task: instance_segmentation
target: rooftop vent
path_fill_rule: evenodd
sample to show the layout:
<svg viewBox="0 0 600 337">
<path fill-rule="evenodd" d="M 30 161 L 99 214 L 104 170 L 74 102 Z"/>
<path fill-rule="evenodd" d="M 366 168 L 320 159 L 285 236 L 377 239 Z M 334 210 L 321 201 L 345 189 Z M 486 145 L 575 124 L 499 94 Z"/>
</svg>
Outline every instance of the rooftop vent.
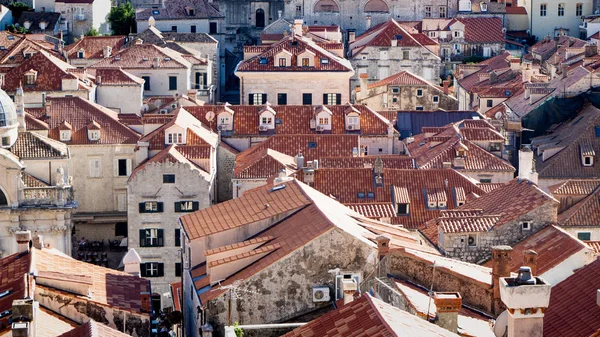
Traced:
<svg viewBox="0 0 600 337">
<path fill-rule="evenodd" d="M 514 281 L 515 285 L 536 285 L 536 280 L 532 275 L 531 269 L 530 267 L 522 266 L 519 270 L 517 278 Z"/>
</svg>

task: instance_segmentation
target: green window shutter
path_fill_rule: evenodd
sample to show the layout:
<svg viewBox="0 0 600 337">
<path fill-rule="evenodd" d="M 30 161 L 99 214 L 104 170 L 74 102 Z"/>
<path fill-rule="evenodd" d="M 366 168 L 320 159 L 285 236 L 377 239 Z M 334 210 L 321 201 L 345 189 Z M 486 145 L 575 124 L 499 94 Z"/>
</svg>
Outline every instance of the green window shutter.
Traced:
<svg viewBox="0 0 600 337">
<path fill-rule="evenodd" d="M 147 212 L 145 210 L 145 204 L 144 202 L 140 202 L 139 205 L 139 213 L 143 213 Z"/>
<path fill-rule="evenodd" d="M 157 238 L 158 236 L 157 244 L 159 247 L 163 247 L 164 245 L 164 230 L 162 229 L 158 229 L 157 232 Z"/>
<path fill-rule="evenodd" d="M 328 99 L 328 94 L 323 94 L 323 105 L 327 105 L 328 101 L 327 103 L 328 100 L 327 97 Z"/>
<path fill-rule="evenodd" d="M 146 270 L 147 268 L 146 263 L 141 263 L 140 266 L 140 275 L 141 277 L 145 277 L 147 276 L 147 272 Z"/>
<path fill-rule="evenodd" d="M 181 229 L 177 228 L 176 230 L 175 228 L 175 245 L 176 247 L 180 247 L 181 245 Z"/>
<path fill-rule="evenodd" d="M 141 229 L 139 230 L 140 242 L 140 247 L 145 247 L 146 245 L 146 231 L 145 229 Z"/>
<path fill-rule="evenodd" d="M 163 205 L 163 202 L 157 202 L 157 212 L 161 213 L 161 211 L 162 213 L 164 209 Z"/>
<path fill-rule="evenodd" d="M 192 207 L 193 205 L 193 211 L 195 211 L 199 210 L 199 203 L 198 201 L 194 201 Z"/>
<path fill-rule="evenodd" d="M 179 201 L 175 201 L 177 202 L 174 202 L 174 208 L 175 212 L 181 212 L 181 203 Z"/>
<path fill-rule="evenodd" d="M 160 277 L 164 276 L 164 264 L 162 263 L 157 263 L 158 267 L 158 275 L 156 276 Z"/>
<path fill-rule="evenodd" d="M 248 103 L 250 105 L 254 105 L 254 96 L 253 94 L 249 94 L 249 98 Z"/>
<path fill-rule="evenodd" d="M 341 105 L 341 94 L 337 93 L 339 94 L 336 94 L 336 103 L 337 105 Z"/>
</svg>

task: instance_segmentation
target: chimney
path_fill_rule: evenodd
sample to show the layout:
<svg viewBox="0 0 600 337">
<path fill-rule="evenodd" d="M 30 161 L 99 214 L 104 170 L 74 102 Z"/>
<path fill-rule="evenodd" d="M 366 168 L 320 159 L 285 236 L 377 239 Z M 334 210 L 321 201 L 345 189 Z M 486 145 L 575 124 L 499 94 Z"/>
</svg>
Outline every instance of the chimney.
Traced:
<svg viewBox="0 0 600 337">
<path fill-rule="evenodd" d="M 349 278 L 351 279 L 343 279 L 342 283 L 343 295 L 343 304 L 345 305 L 353 301 L 354 297 L 354 295 L 358 289 L 358 286 L 356 282 L 353 278 Z"/>
<path fill-rule="evenodd" d="M 561 68 L 561 72 L 562 78 L 566 78 L 568 74 L 568 69 L 569 65 L 565 63 L 562 63 L 560 64 Z"/>
<path fill-rule="evenodd" d="M 36 314 L 39 309 L 39 303 L 30 298 L 15 300 L 12 303 L 12 337 L 33 337 L 37 336 L 37 328 Z"/>
<path fill-rule="evenodd" d="M 357 32 L 351 31 L 348 34 L 348 41 L 349 39 L 348 43 L 351 43 L 355 41 L 356 33 Z"/>
<path fill-rule="evenodd" d="M 368 97 L 367 90 L 368 92 L 368 74 L 366 73 L 361 73 L 360 75 L 359 73 L 360 89 L 360 94 L 357 94 L 357 99 L 360 99 Z"/>
<path fill-rule="evenodd" d="M 366 17 L 366 30 L 370 29 L 371 27 L 371 17 L 372 16 L 368 15 Z"/>
<path fill-rule="evenodd" d="M 111 56 L 111 47 L 107 46 L 104 46 L 103 51 L 103 57 L 106 58 L 107 58 Z"/>
<path fill-rule="evenodd" d="M 39 234 L 38 234 L 34 237 L 33 242 L 33 247 L 35 247 L 37 249 L 43 249 L 44 247 L 43 236 Z"/>
<path fill-rule="evenodd" d="M 549 305 L 550 298 L 551 286 L 542 279 L 533 275 L 529 267 L 521 267 L 516 278 L 504 277 L 500 279 L 500 290 L 502 302 L 507 306 L 508 316 L 508 337 L 518 337 L 522 336 L 535 337 L 543 337 L 543 320 L 544 314 Z"/>
<path fill-rule="evenodd" d="M 130 274 L 131 275 L 136 276 L 140 276 L 140 269 L 141 259 L 137 252 L 132 248 L 133 249 L 129 249 L 128 253 L 123 257 L 124 271 L 125 272 Z"/>
<path fill-rule="evenodd" d="M 442 81 L 443 91 L 446 95 L 450 93 L 449 92 L 450 78 L 448 77 L 447 79 Z"/>
<path fill-rule="evenodd" d="M 16 111 L 18 123 L 19 124 L 18 131 L 26 131 L 26 126 L 24 110 L 24 98 L 23 91 L 21 83 L 17 89 L 16 88 L 15 101 Z"/>
<path fill-rule="evenodd" d="M 304 35 L 303 34 L 303 20 L 301 19 L 295 19 L 293 25 L 294 34 L 300 36 Z"/>
<path fill-rule="evenodd" d="M 435 324 L 453 333 L 458 333 L 458 313 L 462 306 L 462 296 L 457 292 L 435 292 L 433 296 L 435 306 L 437 310 L 436 315 L 436 320 Z"/>
<path fill-rule="evenodd" d="M 518 178 L 522 180 L 528 180 L 536 184 L 538 183 L 538 175 L 535 171 L 533 155 L 533 151 L 527 146 L 523 146 L 519 151 L 518 174 Z"/>
<path fill-rule="evenodd" d="M 378 255 L 380 260 L 389 253 L 389 243 L 391 239 L 391 238 L 388 234 L 383 234 L 378 236 L 377 235 L 376 239 L 378 250 Z"/>
<path fill-rule="evenodd" d="M 98 86 L 99 85 L 102 83 L 102 78 L 99 74 L 96 78 L 96 82 Z"/>
<path fill-rule="evenodd" d="M 279 10 L 277 11 L 278 15 L 278 19 L 281 19 L 282 15 L 282 10 Z"/>
<path fill-rule="evenodd" d="M 296 168 L 299 169 L 304 168 L 304 157 L 300 151 L 295 157 Z"/>
<path fill-rule="evenodd" d="M 513 249 L 509 246 L 493 246 L 492 249 L 492 285 L 494 293 L 493 312 L 499 315 L 503 309 L 500 293 L 500 278 L 506 277 L 510 277 L 510 271 L 509 266 L 511 259 L 510 255 Z"/>
<path fill-rule="evenodd" d="M 493 71 L 489 73 L 489 84 L 493 84 L 497 82 L 498 78 L 496 73 Z"/>
<path fill-rule="evenodd" d="M 530 268 L 533 275 L 537 274 L 537 262 L 538 254 L 533 250 L 525 250 L 523 256 L 523 266 L 529 267 Z"/>
<path fill-rule="evenodd" d="M 18 253 L 28 253 L 30 249 L 31 239 L 31 233 L 28 229 L 27 231 L 19 231 L 15 232 L 15 237 L 18 244 L 18 250 L 17 248 Z"/>
<path fill-rule="evenodd" d="M 160 58 L 158 57 L 154 57 L 153 60 L 153 67 L 156 68 L 160 67 Z"/>
<path fill-rule="evenodd" d="M 398 41 L 395 37 L 392 37 L 390 41 L 391 41 L 391 46 L 393 47 L 397 47 Z"/>
<path fill-rule="evenodd" d="M 510 61 L 510 66 L 511 70 L 517 71 L 520 70 L 520 59 L 518 58 L 511 58 Z"/>
</svg>

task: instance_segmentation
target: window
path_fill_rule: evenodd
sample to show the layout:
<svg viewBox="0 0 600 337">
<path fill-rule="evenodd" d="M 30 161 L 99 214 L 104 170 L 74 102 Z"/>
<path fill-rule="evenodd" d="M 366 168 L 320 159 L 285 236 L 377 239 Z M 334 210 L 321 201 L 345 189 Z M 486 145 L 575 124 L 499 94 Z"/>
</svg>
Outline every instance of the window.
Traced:
<svg viewBox="0 0 600 337">
<path fill-rule="evenodd" d="M 581 3 L 577 3 L 576 6 L 576 16 L 578 17 L 582 16 L 583 10 L 583 4 Z"/>
<path fill-rule="evenodd" d="M 217 34 L 218 26 L 217 27 L 217 22 L 210 22 L 209 25 L 209 34 Z"/>
<path fill-rule="evenodd" d="M 577 237 L 579 240 L 586 241 L 590 241 L 591 239 L 591 233 L 589 232 L 579 232 L 577 233 Z"/>
<path fill-rule="evenodd" d="M 327 94 L 323 94 L 323 104 L 326 105 L 340 105 L 341 103 L 341 94 L 329 93 L 325 93 Z"/>
<path fill-rule="evenodd" d="M 36 85 L 37 73 L 33 72 L 34 73 L 27 73 L 25 76 L 25 84 L 28 85 Z"/>
<path fill-rule="evenodd" d="M 392 100 L 393 103 L 397 103 L 398 102 L 398 98 L 397 97 L 393 97 Z"/>
<path fill-rule="evenodd" d="M 417 97 L 422 97 L 423 95 L 423 90 L 421 89 L 417 89 Z"/>
<path fill-rule="evenodd" d="M 302 58 L 302 67 L 309 67 L 310 65 L 310 59 L 308 58 Z"/>
<path fill-rule="evenodd" d="M 177 90 L 177 76 L 169 76 L 169 90 Z"/>
<path fill-rule="evenodd" d="M 279 58 L 279 67 L 286 67 L 286 58 Z"/>
<path fill-rule="evenodd" d="M 10 146 L 10 137 L 2 137 L 2 146 Z"/>
<path fill-rule="evenodd" d="M 441 6 L 440 8 L 439 6 L 439 17 L 442 18 L 446 18 L 447 14 L 446 13 L 446 8 L 445 6 Z"/>
<path fill-rule="evenodd" d="M 117 222 L 115 225 L 115 236 L 120 236 L 127 237 L 128 235 L 128 229 L 127 222 Z"/>
<path fill-rule="evenodd" d="M 425 6 L 425 16 L 426 18 L 430 18 L 432 15 L 432 7 L 430 6 Z"/>
<path fill-rule="evenodd" d="M 144 81 L 144 91 L 148 91 L 151 90 L 150 83 L 150 76 L 142 76 L 142 78 Z"/>
<path fill-rule="evenodd" d="M 476 247 L 477 245 L 477 239 L 476 235 L 469 235 L 468 238 L 468 246 L 471 247 Z"/>
<path fill-rule="evenodd" d="M 359 123 L 359 117 L 347 117 L 347 123 L 350 125 L 358 125 Z"/>
<path fill-rule="evenodd" d="M 418 106 L 414 109 L 417 111 L 423 111 L 424 109 L 424 107 L 422 106 Z"/>
<path fill-rule="evenodd" d="M 560 16 L 564 16 L 565 14 L 565 4 L 563 3 L 559 3 L 558 6 L 558 14 L 559 18 Z"/>
<path fill-rule="evenodd" d="M 89 162 L 89 177 L 95 178 L 96 177 L 100 177 L 101 175 L 100 159 L 90 159 Z"/>
<path fill-rule="evenodd" d="M 525 231 L 527 231 L 531 230 L 531 223 L 528 221 L 523 221 L 525 222 L 521 222 L 521 229 Z"/>
<path fill-rule="evenodd" d="M 329 60 L 326 58 L 321 58 L 320 63 L 321 61 L 321 64 L 325 65 L 329 64 Z"/>
<path fill-rule="evenodd" d="M 491 178 L 480 178 L 480 183 L 490 183 L 492 182 Z"/>
<path fill-rule="evenodd" d="M 89 140 L 94 141 L 96 141 L 100 139 L 100 130 L 88 130 L 88 136 Z"/>
<path fill-rule="evenodd" d="M 593 157 L 591 156 L 584 156 L 583 159 L 583 166 L 593 166 Z"/>
<path fill-rule="evenodd" d="M 312 105 L 312 94 L 310 93 L 303 93 L 302 96 L 302 104 L 305 105 Z"/>
<path fill-rule="evenodd" d="M 302 10 L 302 6 L 298 5 L 295 7 L 296 11 L 296 16 L 301 16 Z"/>
<path fill-rule="evenodd" d="M 175 263 L 175 276 L 177 277 L 181 277 L 182 275 L 181 263 Z"/>
<path fill-rule="evenodd" d="M 540 17 L 546 17 L 547 13 L 547 4 L 540 4 Z"/>
<path fill-rule="evenodd" d="M 176 201 L 174 205 L 175 212 L 190 212 L 197 211 L 199 208 L 199 202 L 197 201 Z"/>
<path fill-rule="evenodd" d="M 434 103 L 438 103 L 439 101 L 439 96 L 435 95 L 434 95 L 432 99 L 432 100 Z"/>
<path fill-rule="evenodd" d="M 250 94 L 249 95 L 249 105 L 261 105 L 267 102 L 267 94 L 259 93 L 252 93 Z"/>
<path fill-rule="evenodd" d="M 177 32 L 177 26 L 172 26 L 171 30 L 173 31 L 171 32 Z"/>
<path fill-rule="evenodd" d="M 259 60 L 259 64 L 264 65 L 268 64 L 268 58 L 266 57 L 260 57 Z"/>
<path fill-rule="evenodd" d="M 329 118 L 325 117 L 321 117 L 323 118 L 319 118 L 318 122 L 320 122 L 317 124 L 322 125 L 328 125 L 329 123 Z"/>
<path fill-rule="evenodd" d="M 486 103 L 486 106 L 490 108 L 493 107 L 493 100 L 489 99 L 488 99 Z"/>
<path fill-rule="evenodd" d="M 454 31 L 454 37 L 460 37 L 460 31 Z"/>
<path fill-rule="evenodd" d="M 183 142 L 183 137 L 182 133 L 168 133 L 166 139 L 166 144 L 182 144 Z"/>
<path fill-rule="evenodd" d="M 167 184 L 167 183 L 171 184 L 175 183 L 175 175 L 173 174 L 163 174 L 163 184 Z"/>
<path fill-rule="evenodd" d="M 191 33 L 195 33 L 197 32 L 196 29 L 196 25 L 191 25 L 190 28 Z"/>
<path fill-rule="evenodd" d="M 164 276 L 164 265 L 163 263 L 153 262 L 146 262 L 148 263 L 144 263 L 140 264 L 140 273 L 142 277 L 160 277 Z"/>
<path fill-rule="evenodd" d="M 60 133 L 60 141 L 70 141 L 71 139 L 71 131 L 69 130 L 61 130 Z"/>
<path fill-rule="evenodd" d="M 408 51 L 403 51 L 403 60 L 409 60 L 410 58 L 410 52 Z"/>
<path fill-rule="evenodd" d="M 271 125 L 272 123 L 272 117 L 266 117 L 266 116 L 261 118 L 261 125 Z"/>
<path fill-rule="evenodd" d="M 493 152 L 497 152 L 501 150 L 501 143 L 490 143 L 489 147 L 489 151 Z"/>
<path fill-rule="evenodd" d="M 84 57 L 84 51 L 79 51 L 77 55 L 79 59 L 83 59 Z"/>
<path fill-rule="evenodd" d="M 399 93 L 400 89 L 399 91 L 399 87 L 393 87 L 392 89 L 392 93 L 396 94 Z"/>
<path fill-rule="evenodd" d="M 280 105 L 287 105 L 287 94 L 285 93 L 278 93 L 277 96 L 277 104 Z"/>
<path fill-rule="evenodd" d="M 181 245 L 181 230 L 180 228 L 176 228 L 175 231 L 175 245 L 176 247 L 180 247 Z"/>
<path fill-rule="evenodd" d="M 146 229 L 139 229 L 140 239 L 140 247 L 162 247 L 164 244 L 164 233 L 163 229 L 151 228 Z"/>
<path fill-rule="evenodd" d="M 125 159 L 118 159 L 117 166 L 118 176 L 128 176 L 128 171 L 127 166 L 128 168 L 127 161 L 129 160 Z"/>
<path fill-rule="evenodd" d="M 149 201 L 147 202 L 143 202 L 139 203 L 139 213 L 159 213 L 163 212 L 163 202 Z"/>
<path fill-rule="evenodd" d="M 397 214 L 400 215 L 408 215 L 409 213 L 409 204 L 397 204 Z"/>
</svg>

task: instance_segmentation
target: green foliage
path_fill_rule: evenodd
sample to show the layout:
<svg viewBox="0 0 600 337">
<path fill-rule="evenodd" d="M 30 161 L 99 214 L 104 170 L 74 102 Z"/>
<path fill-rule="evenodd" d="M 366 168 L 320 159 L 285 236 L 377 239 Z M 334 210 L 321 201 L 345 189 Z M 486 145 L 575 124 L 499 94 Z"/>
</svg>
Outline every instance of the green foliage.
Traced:
<svg viewBox="0 0 600 337">
<path fill-rule="evenodd" d="M 100 34 L 100 32 L 95 27 L 91 27 L 85 34 L 85 36 L 99 36 Z"/>
<path fill-rule="evenodd" d="M 244 337 L 244 333 L 242 329 L 240 328 L 239 327 L 239 323 L 237 322 L 235 322 L 233 326 L 234 326 L 234 331 L 236 335 L 236 337 Z"/>
<path fill-rule="evenodd" d="M 28 11 L 32 11 L 33 9 L 29 6 L 26 4 L 22 2 L 14 2 L 10 4 L 7 7 L 12 11 L 13 21 L 17 22 L 22 13 Z"/>
<path fill-rule="evenodd" d="M 115 35 L 127 35 L 136 31 L 135 10 L 131 3 L 127 2 L 116 7 L 112 7 L 107 19 L 111 26 L 112 30 Z"/>
<path fill-rule="evenodd" d="M 13 24 L 12 24 L 8 26 L 7 25 L 6 30 L 12 33 L 19 34 L 27 34 L 28 32 L 28 30 L 21 26 L 18 26 L 18 27 Z"/>
<path fill-rule="evenodd" d="M 481 62 L 485 59 L 483 57 L 475 56 L 470 56 L 472 57 L 468 57 L 463 60 L 463 63 L 468 64 L 476 64 Z"/>
</svg>

